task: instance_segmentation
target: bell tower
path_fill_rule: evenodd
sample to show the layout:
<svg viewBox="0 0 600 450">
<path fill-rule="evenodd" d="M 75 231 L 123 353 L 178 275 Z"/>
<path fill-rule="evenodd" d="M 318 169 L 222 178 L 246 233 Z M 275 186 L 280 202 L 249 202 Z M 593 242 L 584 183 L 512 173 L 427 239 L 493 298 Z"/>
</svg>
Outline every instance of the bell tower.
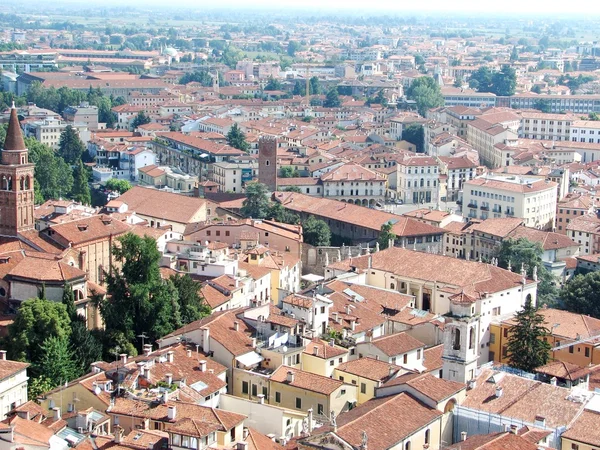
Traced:
<svg viewBox="0 0 600 450">
<path fill-rule="evenodd" d="M 34 165 L 28 162 L 28 150 L 25 145 L 22 132 L 17 115 L 17 111 L 13 102 L 4 147 L 2 151 L 0 165 L 0 235 L 9 236 L 17 236 L 20 232 L 34 229 Z"/>
</svg>

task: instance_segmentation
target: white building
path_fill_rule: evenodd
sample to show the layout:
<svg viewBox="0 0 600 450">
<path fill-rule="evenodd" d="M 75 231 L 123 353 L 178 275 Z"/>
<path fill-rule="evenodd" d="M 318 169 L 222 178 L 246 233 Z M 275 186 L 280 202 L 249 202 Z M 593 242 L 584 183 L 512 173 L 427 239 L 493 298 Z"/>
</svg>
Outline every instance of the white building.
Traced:
<svg viewBox="0 0 600 450">
<path fill-rule="evenodd" d="M 215 163 L 211 165 L 211 169 L 210 176 L 211 180 L 219 185 L 219 191 L 223 192 L 242 193 L 246 183 L 257 177 L 258 173 L 258 164 L 256 161 L 238 162 L 224 162 Z"/>
<path fill-rule="evenodd" d="M 292 294 L 282 299 L 282 309 L 284 314 L 302 322 L 306 324 L 306 335 L 316 337 L 326 333 L 329 320 L 329 311 L 333 301 L 323 296 L 318 294 L 313 297 L 309 297 L 298 294 Z"/>
<path fill-rule="evenodd" d="M 90 132 L 85 124 L 69 124 L 60 120 L 53 119 L 49 118 L 44 120 L 39 121 L 27 122 L 24 126 L 25 135 L 28 137 L 33 137 L 40 142 L 49 146 L 55 150 L 59 149 L 60 138 L 62 133 L 68 125 L 70 125 L 75 128 L 83 142 L 87 142 L 90 138 Z"/>
<path fill-rule="evenodd" d="M 428 156 L 413 156 L 397 162 L 397 196 L 405 203 L 410 203 L 414 204 L 423 203 L 437 202 L 439 198 L 439 177 L 440 173 L 438 161 L 434 157 Z"/>
<path fill-rule="evenodd" d="M 596 121 L 577 120 L 572 122 L 571 129 L 571 141 L 575 142 L 590 143 L 600 143 L 600 122 Z"/>
<path fill-rule="evenodd" d="M 206 277 L 215 278 L 224 275 L 228 275 L 235 276 L 238 272 L 238 261 L 229 255 L 229 249 L 227 244 L 215 242 L 204 245 L 196 242 L 180 240 L 175 239 L 166 243 L 165 251 L 162 258 L 161 265 L 170 267 L 184 273 Z"/>
<path fill-rule="evenodd" d="M 540 140 L 567 141 L 571 140 L 572 131 L 571 130 L 574 122 L 578 122 L 574 116 L 563 114 L 556 114 L 526 111 L 521 112 L 521 123 L 519 129 L 519 137 Z"/>
<path fill-rule="evenodd" d="M 478 218 L 484 220 L 490 217 L 498 218 L 505 217 L 516 217 L 521 218 L 526 226 L 542 229 L 552 229 L 555 224 L 557 197 L 557 183 L 532 177 L 515 176 L 491 173 L 464 183 L 462 205 L 463 215 L 472 218 Z"/>
<path fill-rule="evenodd" d="M 347 163 L 321 176 L 321 181 L 323 185 L 323 197 L 338 200 L 345 201 L 365 206 L 373 206 L 379 201 L 384 201 L 386 190 L 386 176 L 355 163 Z"/>
<path fill-rule="evenodd" d="M 0 420 L 4 420 L 8 412 L 14 409 L 18 406 L 28 401 L 27 392 L 28 377 L 26 371 L 29 364 L 21 362 L 6 360 L 6 350 L 0 350 Z"/>
</svg>

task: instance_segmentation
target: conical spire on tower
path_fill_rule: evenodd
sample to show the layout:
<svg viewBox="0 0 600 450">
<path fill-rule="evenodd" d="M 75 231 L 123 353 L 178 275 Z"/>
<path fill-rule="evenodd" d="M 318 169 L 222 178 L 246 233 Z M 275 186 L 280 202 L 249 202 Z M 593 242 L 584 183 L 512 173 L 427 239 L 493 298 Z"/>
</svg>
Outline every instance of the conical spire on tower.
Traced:
<svg viewBox="0 0 600 450">
<path fill-rule="evenodd" d="M 4 151 L 22 151 L 26 149 L 21 128 L 19 122 L 16 108 L 14 102 L 13 102 L 11 110 L 8 128 L 4 146 Z"/>
</svg>

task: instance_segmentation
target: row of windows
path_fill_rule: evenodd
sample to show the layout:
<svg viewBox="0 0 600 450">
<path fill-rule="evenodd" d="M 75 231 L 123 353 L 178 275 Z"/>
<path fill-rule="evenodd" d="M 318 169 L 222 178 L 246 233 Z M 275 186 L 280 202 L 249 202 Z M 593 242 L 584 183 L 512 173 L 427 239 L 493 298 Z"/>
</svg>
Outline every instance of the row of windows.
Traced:
<svg viewBox="0 0 600 450">
<path fill-rule="evenodd" d="M 515 202 L 515 197 L 497 194 L 492 194 L 481 191 L 473 190 L 471 190 L 471 195 L 480 197 L 493 199 L 498 200 L 507 201 L 513 203 Z"/>
</svg>

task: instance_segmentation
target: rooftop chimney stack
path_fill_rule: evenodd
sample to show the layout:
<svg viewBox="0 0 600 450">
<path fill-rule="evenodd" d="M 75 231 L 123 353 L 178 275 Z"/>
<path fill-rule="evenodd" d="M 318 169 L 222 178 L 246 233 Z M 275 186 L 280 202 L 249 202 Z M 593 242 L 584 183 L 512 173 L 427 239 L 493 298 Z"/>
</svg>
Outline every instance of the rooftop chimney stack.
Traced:
<svg viewBox="0 0 600 450">
<path fill-rule="evenodd" d="M 461 431 L 461 441 L 466 441 L 467 437 L 467 432 L 463 431 L 462 433 Z"/>
<path fill-rule="evenodd" d="M 206 372 L 207 362 L 206 360 L 200 360 L 199 363 L 199 368 L 201 372 Z"/>
<path fill-rule="evenodd" d="M 238 321 L 234 321 L 233 324 L 234 331 L 239 331 L 239 323 Z"/>
<path fill-rule="evenodd" d="M 288 383 L 293 383 L 295 378 L 294 372 L 293 371 L 289 371 L 288 370 L 286 379 Z"/>
<path fill-rule="evenodd" d="M 5 361 L 6 361 L 7 358 L 6 357 L 7 351 L 5 350 L 0 350 L 0 360 Z"/>
<path fill-rule="evenodd" d="M 152 352 L 152 344 L 144 344 L 143 348 L 144 354 L 145 356 L 149 356 Z"/>
<path fill-rule="evenodd" d="M 127 362 L 127 354 L 123 353 L 124 354 L 120 354 L 120 359 L 122 364 L 126 364 Z"/>
<path fill-rule="evenodd" d="M 172 405 L 171 404 L 168 408 L 168 420 L 170 421 L 174 421 L 176 418 L 176 406 Z"/>
<path fill-rule="evenodd" d="M 499 386 L 495 388 L 495 394 L 496 398 L 498 398 L 502 397 L 503 393 L 503 388 Z"/>
<path fill-rule="evenodd" d="M 167 354 L 167 360 L 169 363 L 173 363 L 174 359 L 174 352 L 172 351 L 168 351 Z"/>
</svg>

